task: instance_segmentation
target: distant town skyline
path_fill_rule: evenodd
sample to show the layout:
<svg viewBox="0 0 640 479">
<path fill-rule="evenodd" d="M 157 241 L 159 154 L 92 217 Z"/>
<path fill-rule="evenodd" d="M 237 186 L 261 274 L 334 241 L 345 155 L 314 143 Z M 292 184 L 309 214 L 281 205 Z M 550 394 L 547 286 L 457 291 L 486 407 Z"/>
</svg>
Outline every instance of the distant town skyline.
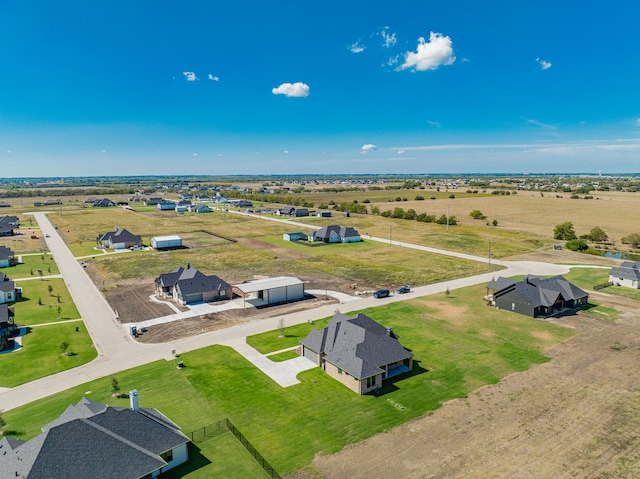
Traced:
<svg viewBox="0 0 640 479">
<path fill-rule="evenodd" d="M 119 0 L 99 4 L 83 1 L 8 0 L 0 4 L 0 150 L 4 177 L 115 176 L 142 175 L 534 173 L 640 173 L 640 56 L 637 52 L 638 2 L 603 2 L 511 1 L 393 2 L 374 0 L 363 2 L 264 2 L 241 0 L 234 2 L 134 2 Z"/>
</svg>

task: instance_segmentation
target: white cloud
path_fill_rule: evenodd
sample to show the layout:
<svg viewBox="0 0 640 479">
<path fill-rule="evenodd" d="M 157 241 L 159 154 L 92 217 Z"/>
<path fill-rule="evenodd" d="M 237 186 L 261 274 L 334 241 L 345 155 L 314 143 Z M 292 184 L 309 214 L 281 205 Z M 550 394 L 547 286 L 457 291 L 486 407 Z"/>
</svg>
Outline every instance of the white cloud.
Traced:
<svg viewBox="0 0 640 479">
<path fill-rule="evenodd" d="M 289 154 L 289 150 L 284 150 L 283 153 L 285 154 Z"/>
<path fill-rule="evenodd" d="M 357 41 L 351 45 L 350 46 L 349 48 L 352 53 L 360 53 L 364 51 L 366 47 L 363 45 L 358 41 Z"/>
<path fill-rule="evenodd" d="M 535 119 L 526 119 L 527 123 L 541 128 L 547 130 L 556 130 L 557 128 L 556 126 L 549 124 L 544 123 L 539 121 Z"/>
<path fill-rule="evenodd" d="M 380 32 L 380 34 L 384 41 L 383 46 L 387 48 L 394 46 L 397 42 L 396 34 L 394 33 L 388 33 L 388 27 L 385 28 L 385 29 Z"/>
<path fill-rule="evenodd" d="M 208 75 L 208 79 L 212 81 L 217 81 L 215 82 L 219 81 L 219 77 L 217 76 L 215 76 L 209 73 Z"/>
<path fill-rule="evenodd" d="M 192 154 L 194 157 L 198 157 L 199 155 L 199 154 L 195 152 Z"/>
<path fill-rule="evenodd" d="M 185 71 L 187 72 L 183 72 L 183 74 L 185 77 L 187 81 L 193 81 L 197 80 L 197 76 L 196 76 L 195 72 L 191 72 Z"/>
<path fill-rule="evenodd" d="M 307 97 L 310 91 L 310 87 L 306 84 L 301 82 L 294 83 L 284 83 L 275 88 L 272 89 L 272 93 L 277 95 L 279 94 L 284 95 L 288 97 Z"/>
<path fill-rule="evenodd" d="M 546 70 L 552 67 L 552 63 L 548 61 L 538 58 L 536 58 L 536 61 L 540 66 L 542 70 Z"/>
<path fill-rule="evenodd" d="M 451 38 L 438 33 L 431 32 L 428 43 L 423 36 L 419 38 L 417 48 L 415 52 L 406 52 L 404 55 L 404 63 L 397 70 L 402 70 L 410 68 L 420 71 L 430 70 L 434 70 L 443 65 L 450 65 L 454 63 L 456 59 L 453 51 Z"/>
<path fill-rule="evenodd" d="M 432 126 L 439 128 L 441 127 L 441 124 L 439 122 L 430 120 L 427 120 L 427 123 Z"/>
<path fill-rule="evenodd" d="M 640 118 L 637 118 L 634 122 L 635 126 L 639 126 L 640 128 Z"/>
<path fill-rule="evenodd" d="M 399 155 L 404 155 L 406 153 L 405 150 L 398 150 L 397 153 Z"/>
<path fill-rule="evenodd" d="M 361 147 L 361 152 L 365 153 L 366 152 L 376 150 L 378 149 L 378 146 L 374 144 L 366 144 Z"/>
</svg>

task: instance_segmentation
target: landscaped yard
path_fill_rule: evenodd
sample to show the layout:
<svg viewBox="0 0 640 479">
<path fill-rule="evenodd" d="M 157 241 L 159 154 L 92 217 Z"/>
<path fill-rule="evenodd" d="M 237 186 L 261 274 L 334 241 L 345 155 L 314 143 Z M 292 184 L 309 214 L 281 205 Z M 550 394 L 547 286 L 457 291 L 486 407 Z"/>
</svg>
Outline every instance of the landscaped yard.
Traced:
<svg viewBox="0 0 640 479">
<path fill-rule="evenodd" d="M 392 326 L 403 344 L 415 354 L 416 367 L 413 373 L 390 380 L 379 396 L 358 396 L 317 368 L 299 374 L 300 384 L 283 389 L 231 349 L 219 345 L 180 355 L 186 369 L 178 370 L 173 362 L 160 361 L 116 375 L 123 390 L 138 388 L 142 407 L 156 407 L 182 426 L 185 432 L 227 417 L 238 427 L 265 458 L 283 475 L 308 464 L 317 453 L 327 454 L 434 410 L 448 400 L 465 396 L 482 385 L 496 382 L 506 375 L 546 361 L 543 351 L 573 335 L 574 331 L 556 326 L 550 323 L 486 307 L 482 301 L 483 285 L 455 291 L 448 299 L 444 294 L 386 305 L 364 312 L 385 326 Z M 35 435 L 41 425 L 59 415 L 68 404 L 77 402 L 83 394 L 108 404 L 127 405 L 126 400 L 110 398 L 110 378 L 103 378 L 4 414 L 8 429 L 17 430 L 24 439 Z M 278 338 L 279 330 L 248 339 L 250 343 L 263 351 L 276 351 L 296 344 L 312 327 L 321 328 L 327 320 L 285 328 L 285 338 Z M 212 450 L 202 452 L 213 463 L 230 460 Z M 191 477 L 212 477 L 208 465 Z M 239 472 L 224 477 L 248 477 Z"/>
<path fill-rule="evenodd" d="M 78 310 L 73 302 L 62 278 L 44 278 L 42 279 L 16 282 L 16 285 L 23 288 L 23 300 L 13 304 L 16 316 L 16 324 L 31 326 L 32 325 L 81 318 Z M 49 293 L 49 287 L 51 287 L 51 293 Z"/>
<path fill-rule="evenodd" d="M 42 272 L 42 276 L 59 274 L 59 271 L 53 257 L 48 253 L 23 253 L 15 252 L 16 256 L 20 256 L 22 263 L 0 270 L 12 279 L 40 277 Z"/>
<path fill-rule="evenodd" d="M 14 387 L 21 384 L 87 363 L 96 357 L 96 352 L 84 325 L 81 321 L 68 322 L 70 323 L 29 328 L 29 332 L 22 337 L 23 348 L 15 352 L 0 354 L 0 387 Z M 64 341 L 68 343 L 67 355 L 63 355 L 60 345 Z"/>
</svg>

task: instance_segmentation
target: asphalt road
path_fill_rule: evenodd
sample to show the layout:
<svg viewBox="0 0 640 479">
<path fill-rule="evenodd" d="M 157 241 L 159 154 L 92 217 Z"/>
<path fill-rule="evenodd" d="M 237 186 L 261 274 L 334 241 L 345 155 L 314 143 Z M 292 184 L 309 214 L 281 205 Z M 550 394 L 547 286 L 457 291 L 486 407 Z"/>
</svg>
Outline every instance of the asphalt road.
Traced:
<svg viewBox="0 0 640 479">
<path fill-rule="evenodd" d="M 224 344 L 251 335 L 277 329 L 280 318 L 258 319 L 251 322 L 161 344 L 146 344 L 136 342 L 117 322 L 115 314 L 101 293 L 72 254 L 45 214 L 33 213 L 44 235 L 49 234 L 45 239 L 97 350 L 99 356 L 90 363 L 12 388 L 0 391 L 0 409 L 6 411 L 95 379 L 115 374 L 121 371 L 162 359 L 173 360 L 172 350 L 181 353 L 216 344 Z M 333 315 L 337 307 L 343 313 L 445 291 L 488 282 L 499 274 L 495 272 L 488 272 L 484 274 L 413 288 L 411 293 L 380 299 L 365 297 L 337 306 L 333 304 L 310 310 L 293 313 L 284 316 L 285 325 L 289 326 Z M 491 261 L 506 268 L 498 273 L 503 276 L 531 274 L 542 275 L 564 274 L 570 269 L 566 266 L 535 262 L 521 262 Z M 392 240 L 393 245 L 482 262 L 489 262 L 485 258 Z M 371 240 L 388 243 L 389 239 L 367 237 Z M 315 227 L 283 220 L 296 226 Z"/>
</svg>

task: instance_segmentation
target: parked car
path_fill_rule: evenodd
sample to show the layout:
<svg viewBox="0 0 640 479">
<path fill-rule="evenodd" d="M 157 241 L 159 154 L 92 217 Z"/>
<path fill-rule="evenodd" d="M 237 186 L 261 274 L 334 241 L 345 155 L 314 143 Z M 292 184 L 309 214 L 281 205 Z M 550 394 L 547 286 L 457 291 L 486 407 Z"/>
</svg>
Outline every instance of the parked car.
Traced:
<svg viewBox="0 0 640 479">
<path fill-rule="evenodd" d="M 373 295 L 374 298 L 384 298 L 389 296 L 390 295 L 390 291 L 387 289 L 381 289 L 374 292 Z"/>
<path fill-rule="evenodd" d="M 50 235 L 49 234 L 45 234 L 45 238 L 50 238 Z"/>
<path fill-rule="evenodd" d="M 410 287 L 407 285 L 405 285 L 400 288 L 396 290 L 397 294 L 403 294 L 411 292 L 410 291 Z"/>
</svg>

